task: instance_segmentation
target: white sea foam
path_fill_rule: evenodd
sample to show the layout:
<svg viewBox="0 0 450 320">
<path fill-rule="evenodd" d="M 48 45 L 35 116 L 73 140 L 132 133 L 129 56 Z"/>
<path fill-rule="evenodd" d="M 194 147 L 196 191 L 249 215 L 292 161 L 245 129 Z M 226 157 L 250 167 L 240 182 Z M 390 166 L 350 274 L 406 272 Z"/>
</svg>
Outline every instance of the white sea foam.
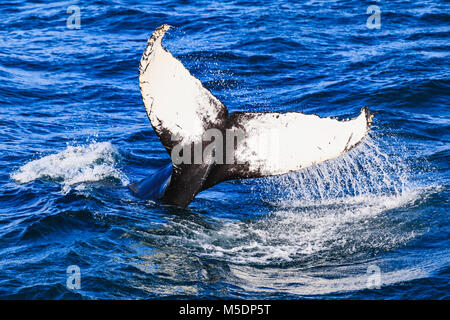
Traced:
<svg viewBox="0 0 450 320">
<path fill-rule="evenodd" d="M 369 276 L 367 272 L 370 266 L 379 266 L 372 262 L 355 265 L 348 265 L 317 268 L 317 270 L 306 270 L 299 268 L 288 268 L 284 269 L 274 268 L 267 268 L 261 269 L 247 266 L 235 265 L 230 266 L 230 271 L 233 276 L 234 283 L 247 291 L 266 292 L 282 292 L 300 295 L 321 295 L 342 292 L 355 291 L 367 289 L 369 285 Z M 427 277 L 432 271 L 441 267 L 441 263 L 438 258 L 434 260 L 430 257 L 432 259 L 422 261 L 412 266 L 389 270 L 380 269 L 379 280 L 380 287 Z"/>
<path fill-rule="evenodd" d="M 213 232 L 199 233 L 200 237 L 192 241 L 198 241 L 206 255 L 237 264 L 245 264 L 269 265 L 303 260 L 316 256 L 324 255 L 331 259 L 343 255 L 350 256 L 354 254 L 368 250 L 388 250 L 406 243 L 420 234 L 421 230 L 403 230 L 399 233 L 400 225 L 389 223 L 389 216 L 383 213 L 412 203 L 423 196 L 423 191 L 411 191 L 401 195 L 349 198 L 347 202 L 340 201 L 320 203 L 316 202 L 290 210 L 286 209 L 280 209 L 261 219 L 253 221 L 239 221 L 231 220 L 222 222 L 220 229 Z"/>
<path fill-rule="evenodd" d="M 75 186 L 79 189 L 84 187 L 87 183 L 100 181 L 109 178 L 115 178 L 120 180 L 124 185 L 128 184 L 128 179 L 115 165 L 119 155 L 115 147 L 109 142 L 97 142 L 84 146 L 69 146 L 64 150 L 58 153 L 45 156 L 39 159 L 28 162 L 10 176 L 18 183 L 27 183 L 37 179 L 46 179 L 55 181 L 63 185 L 63 190 L 68 191 L 71 187 Z"/>
</svg>

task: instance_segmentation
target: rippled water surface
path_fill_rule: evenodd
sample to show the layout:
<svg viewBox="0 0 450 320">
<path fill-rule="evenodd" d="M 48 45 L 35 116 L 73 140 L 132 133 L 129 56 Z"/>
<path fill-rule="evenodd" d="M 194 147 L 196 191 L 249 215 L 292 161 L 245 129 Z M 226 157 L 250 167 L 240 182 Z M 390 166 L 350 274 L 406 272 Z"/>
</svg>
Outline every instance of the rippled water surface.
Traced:
<svg viewBox="0 0 450 320">
<path fill-rule="evenodd" d="M 256 1 L 80 1 L 81 29 L 69 29 L 66 24 L 70 2 L 31 2 L 7 0 L 0 3 L 0 186 L 0 298 L 215 298 L 255 298 L 448 299 L 450 274 L 449 165 L 449 95 L 449 2 L 441 0 L 411 1 L 280 1 L 269 5 Z M 140 57 L 151 32 L 163 22 L 176 26 L 163 42 L 231 111 L 301 111 L 325 116 L 354 117 L 365 104 L 377 113 L 369 139 L 345 156 L 296 173 L 273 178 L 222 183 L 198 195 L 186 210 L 135 199 L 125 186 L 167 163 L 169 158 L 148 122 L 140 95 L 137 76 Z M 66 288 L 67 266 L 78 265 L 81 271 L 81 290 Z M 368 29 L 366 8 L 373 3 L 381 8 L 381 29 Z M 374 279 L 379 279 L 381 288 L 371 288 Z"/>
</svg>

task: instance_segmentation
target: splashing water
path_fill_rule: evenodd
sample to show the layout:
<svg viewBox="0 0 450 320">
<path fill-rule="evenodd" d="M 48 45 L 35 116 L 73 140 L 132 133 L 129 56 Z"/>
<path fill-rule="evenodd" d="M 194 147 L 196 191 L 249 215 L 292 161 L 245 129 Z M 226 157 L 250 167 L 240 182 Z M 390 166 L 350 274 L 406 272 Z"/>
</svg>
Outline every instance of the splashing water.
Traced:
<svg viewBox="0 0 450 320">
<path fill-rule="evenodd" d="M 251 182 L 270 206 L 271 212 L 256 219 L 242 220 L 211 218 L 211 224 L 198 223 L 189 219 L 173 217 L 161 229 L 147 230 L 147 240 L 164 248 L 183 248 L 178 254 L 189 256 L 189 252 L 196 253 L 206 258 L 218 260 L 229 265 L 235 278 L 246 283 L 261 274 L 269 278 L 280 278 L 283 272 L 294 273 L 309 266 L 339 263 L 345 257 L 345 262 L 374 259 L 380 252 L 385 252 L 406 244 L 425 232 L 425 228 L 408 225 L 407 220 L 396 212 L 402 208 L 416 206 L 418 200 L 422 201 L 433 191 L 431 187 L 414 185 L 408 178 L 408 167 L 404 162 L 381 151 L 376 141 L 369 139 L 349 153 L 337 159 L 291 174 Z M 352 291 L 355 275 L 342 272 L 343 278 L 334 280 L 340 286 L 321 288 L 328 292 L 345 288 Z M 296 277 L 297 285 L 303 282 L 303 289 L 291 292 L 312 293 L 318 285 L 308 276 Z M 331 269 L 315 275 L 323 278 L 325 282 L 336 269 Z M 281 272 L 280 266 L 293 266 Z M 400 282 L 404 274 L 398 273 Z"/>
<path fill-rule="evenodd" d="M 263 188 L 266 195 L 272 194 L 276 196 L 265 200 L 276 206 L 284 208 L 288 207 L 307 206 L 313 204 L 337 204 L 367 201 L 371 202 L 375 197 L 400 197 L 415 188 L 408 175 L 408 168 L 402 159 L 389 155 L 381 150 L 376 141 L 368 136 L 360 146 L 336 159 L 310 167 L 300 171 L 273 178 L 265 179 Z"/>
<path fill-rule="evenodd" d="M 39 159 L 28 162 L 10 176 L 17 182 L 22 183 L 27 183 L 39 179 L 54 181 L 63 185 L 63 191 L 68 192 L 73 185 L 78 189 L 83 189 L 87 183 L 97 182 L 111 178 L 119 179 L 123 185 L 128 184 L 128 179 L 115 165 L 119 155 L 115 147 L 109 142 L 95 143 L 85 146 L 69 146 L 64 150 L 58 153 L 45 156 Z"/>
</svg>

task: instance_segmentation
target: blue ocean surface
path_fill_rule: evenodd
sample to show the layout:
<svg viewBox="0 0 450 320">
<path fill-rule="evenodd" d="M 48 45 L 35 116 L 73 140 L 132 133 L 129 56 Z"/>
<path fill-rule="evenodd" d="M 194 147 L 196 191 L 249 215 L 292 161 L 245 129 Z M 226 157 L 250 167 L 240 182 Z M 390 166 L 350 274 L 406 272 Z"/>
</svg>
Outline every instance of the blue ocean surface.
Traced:
<svg viewBox="0 0 450 320">
<path fill-rule="evenodd" d="M 407 1 L 279 1 L 268 3 L 257 1 L 189 1 L 185 0 L 147 1 L 66 1 L 57 2 L 5 0 L 0 4 L 0 231 L 0 299 L 148 299 L 161 298 L 328 299 L 449 299 L 450 263 L 449 171 L 450 142 L 450 4 L 445 0 Z M 370 135 L 361 145 L 342 157 L 297 172 L 278 177 L 225 182 L 201 193 L 184 209 L 135 198 L 126 186 L 171 161 L 147 119 L 138 84 L 138 65 L 148 37 L 163 22 L 174 26 L 162 43 L 232 111 L 295 111 L 345 119 L 355 117 L 364 105 L 376 112 Z"/>
</svg>

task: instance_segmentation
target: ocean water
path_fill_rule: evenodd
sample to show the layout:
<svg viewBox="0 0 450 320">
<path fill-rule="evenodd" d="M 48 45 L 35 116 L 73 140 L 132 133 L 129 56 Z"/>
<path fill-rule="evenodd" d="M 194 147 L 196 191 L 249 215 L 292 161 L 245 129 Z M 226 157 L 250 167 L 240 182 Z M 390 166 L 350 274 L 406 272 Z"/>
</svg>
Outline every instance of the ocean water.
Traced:
<svg viewBox="0 0 450 320">
<path fill-rule="evenodd" d="M 6 0 L 0 4 L 0 246 L 0 298 L 55 299 L 249 298 L 276 299 L 449 299 L 450 278 L 449 159 L 450 153 L 449 2 L 441 0 L 413 1 L 278 1 L 268 5 L 258 1 L 99 1 L 57 2 Z M 342 118 L 354 117 L 365 104 L 376 113 L 372 130 L 365 142 L 342 157 L 299 172 L 273 178 L 225 182 L 199 194 L 186 210 L 134 198 L 126 186 L 169 162 L 169 158 L 147 120 L 138 85 L 138 65 L 149 35 L 163 22 L 175 26 L 164 39 L 164 45 L 232 111 L 298 111 Z M 379 29 L 370 19 L 366 9 L 373 4 L 381 8 Z M 71 266 L 79 267 L 80 288 L 71 286 Z M 80 13 L 79 26 L 74 15 Z"/>
</svg>

